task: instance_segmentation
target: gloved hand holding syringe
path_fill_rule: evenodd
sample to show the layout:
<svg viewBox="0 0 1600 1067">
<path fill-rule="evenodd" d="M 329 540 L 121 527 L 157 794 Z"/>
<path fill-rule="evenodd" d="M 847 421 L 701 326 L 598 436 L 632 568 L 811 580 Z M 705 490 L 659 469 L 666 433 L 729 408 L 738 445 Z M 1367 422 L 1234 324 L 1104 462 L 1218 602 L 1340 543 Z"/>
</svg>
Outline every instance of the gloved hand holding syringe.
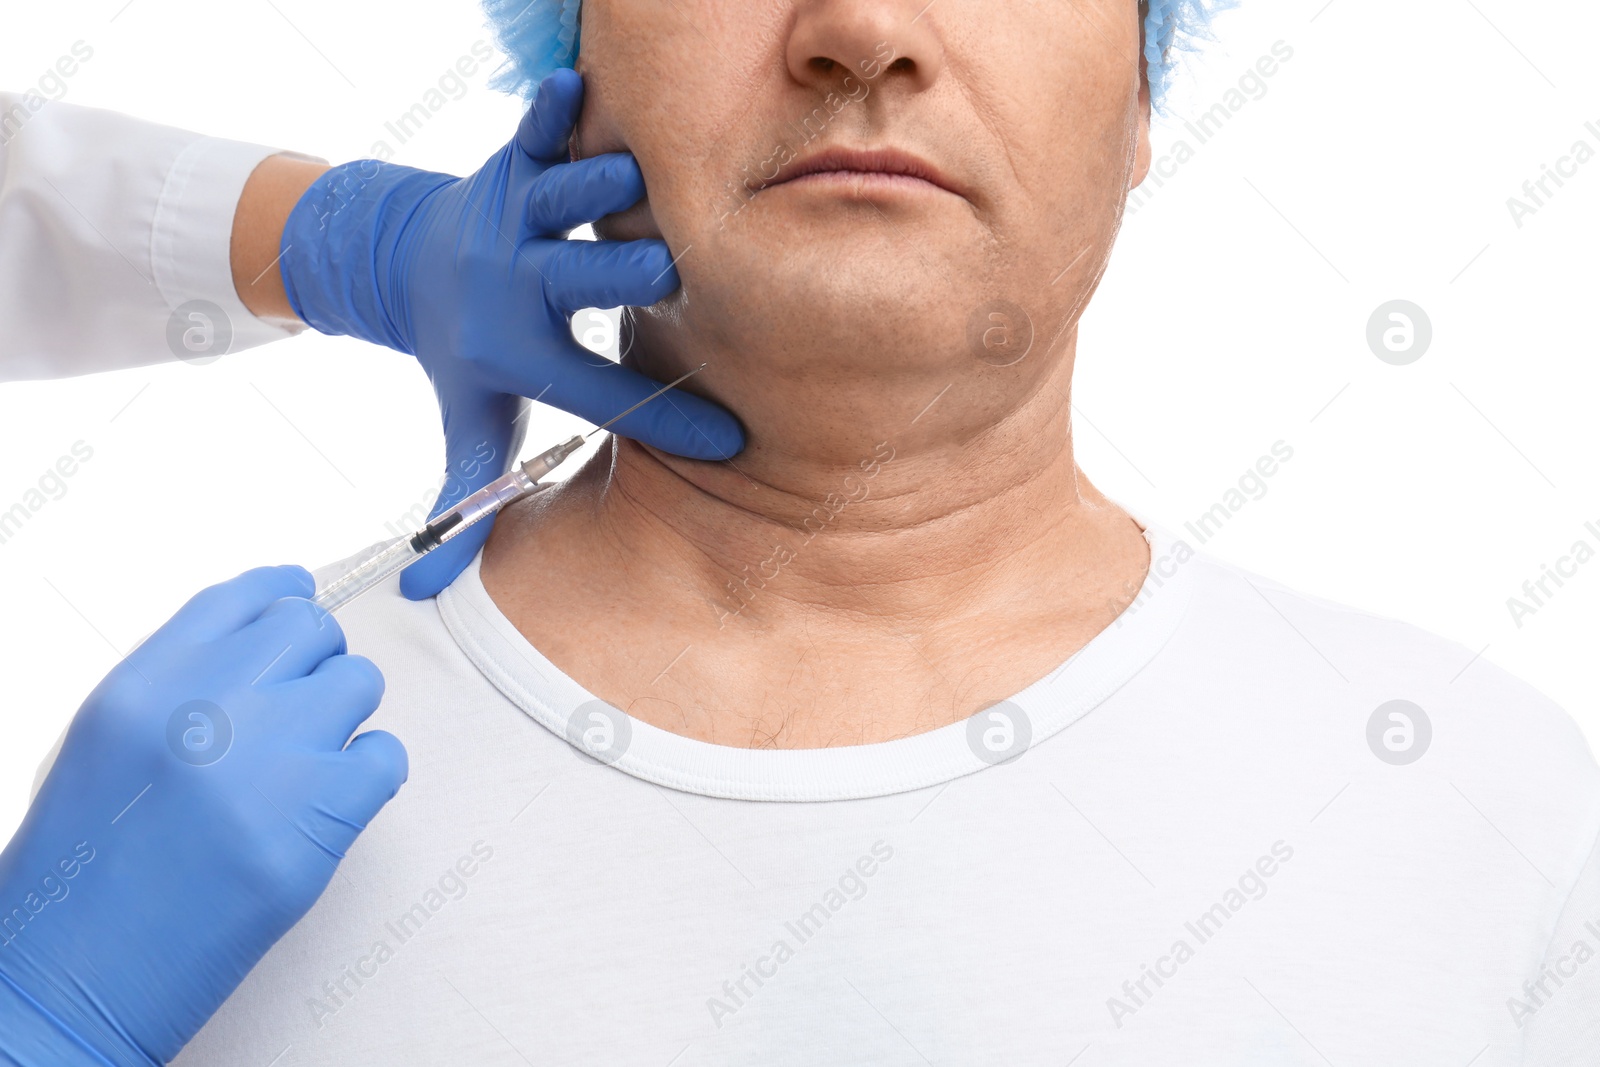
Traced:
<svg viewBox="0 0 1600 1067">
<path fill-rule="evenodd" d="M 436 516 L 415 534 L 392 541 L 317 592 L 313 601 L 326 611 L 334 611 L 503 507 L 536 490 L 538 481 L 580 449 L 587 437 L 600 432 L 627 415 L 670 390 L 705 367 L 703 363 L 643 399 L 585 435 L 575 435 L 507 472 Z"/>
</svg>

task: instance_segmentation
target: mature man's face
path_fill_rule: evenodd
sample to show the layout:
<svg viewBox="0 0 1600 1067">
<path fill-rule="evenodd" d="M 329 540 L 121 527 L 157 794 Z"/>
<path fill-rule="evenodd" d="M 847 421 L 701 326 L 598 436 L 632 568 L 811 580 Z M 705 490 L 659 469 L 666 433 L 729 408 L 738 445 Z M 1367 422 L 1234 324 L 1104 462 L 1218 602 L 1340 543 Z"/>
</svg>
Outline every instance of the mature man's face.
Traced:
<svg viewBox="0 0 1600 1067">
<path fill-rule="evenodd" d="M 637 156 L 649 189 L 648 202 L 600 224 L 605 238 L 663 237 L 678 260 L 683 289 L 639 321 L 644 344 L 718 351 L 723 359 L 706 375 L 738 410 L 741 372 L 759 375 L 764 389 L 780 387 L 785 378 L 827 376 L 843 387 L 889 375 L 909 384 L 977 375 L 964 394 L 976 428 L 1036 388 L 1056 357 L 1043 354 L 1092 293 L 1116 232 L 1126 192 L 1141 177 L 1148 153 L 1147 105 L 1141 98 L 1139 16 L 1132 0 L 614 0 L 585 0 L 580 64 L 589 92 L 575 143 L 580 156 L 627 149 Z M 1002 374 L 973 351 L 973 326 L 1002 302 L 1025 311 L 1035 335 L 1030 355 Z M 814 156 L 829 149 L 892 150 L 930 165 L 924 179 L 840 174 L 799 177 Z"/>
</svg>

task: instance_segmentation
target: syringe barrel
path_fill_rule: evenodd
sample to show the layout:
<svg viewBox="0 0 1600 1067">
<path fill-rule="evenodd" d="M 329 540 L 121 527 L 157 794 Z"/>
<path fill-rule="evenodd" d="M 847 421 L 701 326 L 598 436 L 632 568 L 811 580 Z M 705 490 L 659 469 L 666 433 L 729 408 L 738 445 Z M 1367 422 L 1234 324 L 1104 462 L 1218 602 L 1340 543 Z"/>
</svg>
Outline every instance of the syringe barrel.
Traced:
<svg viewBox="0 0 1600 1067">
<path fill-rule="evenodd" d="M 552 471 L 582 446 L 583 437 L 575 436 L 479 489 L 431 521 L 419 533 L 395 540 L 316 594 L 313 601 L 329 612 L 337 609 L 482 519 L 535 490 L 538 478 Z"/>
<path fill-rule="evenodd" d="M 548 450 L 475 491 L 430 521 L 420 534 L 423 551 L 428 551 L 452 539 L 466 529 L 508 505 L 536 490 L 538 478 L 554 469 L 582 445 L 582 437 L 575 437 Z"/>
<path fill-rule="evenodd" d="M 407 536 L 392 542 L 316 593 L 312 601 L 325 610 L 331 612 L 349 602 L 402 569 L 420 555 L 413 546 L 413 537 Z"/>
<path fill-rule="evenodd" d="M 428 529 L 436 532 L 440 544 L 451 539 L 465 529 L 532 491 L 534 487 L 534 479 L 529 478 L 522 468 L 514 468 L 506 474 L 469 495 L 429 523 Z M 453 516 L 455 521 L 447 522 Z"/>
</svg>

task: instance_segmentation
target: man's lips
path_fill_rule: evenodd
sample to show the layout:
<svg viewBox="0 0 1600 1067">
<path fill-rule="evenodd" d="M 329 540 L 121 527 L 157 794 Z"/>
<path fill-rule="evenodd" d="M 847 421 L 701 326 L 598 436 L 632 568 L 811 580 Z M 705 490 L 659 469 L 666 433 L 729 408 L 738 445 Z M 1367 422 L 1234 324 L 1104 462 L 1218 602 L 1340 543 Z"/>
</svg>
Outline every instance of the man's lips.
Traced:
<svg viewBox="0 0 1600 1067">
<path fill-rule="evenodd" d="M 864 150 L 836 146 L 796 160 L 782 169 L 777 178 L 768 184 L 769 188 L 805 179 L 815 181 L 847 179 L 899 184 L 907 186 L 924 185 L 965 197 L 965 193 L 936 167 L 924 159 L 898 149 L 888 148 Z"/>
</svg>

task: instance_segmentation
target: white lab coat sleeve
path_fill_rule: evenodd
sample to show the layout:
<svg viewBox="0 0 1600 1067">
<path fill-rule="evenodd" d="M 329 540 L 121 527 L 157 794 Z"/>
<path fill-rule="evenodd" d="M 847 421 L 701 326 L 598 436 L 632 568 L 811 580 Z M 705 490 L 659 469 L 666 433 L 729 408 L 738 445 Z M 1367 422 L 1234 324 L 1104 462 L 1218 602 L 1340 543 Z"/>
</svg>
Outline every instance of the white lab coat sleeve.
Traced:
<svg viewBox="0 0 1600 1067">
<path fill-rule="evenodd" d="M 296 333 L 254 317 L 238 298 L 231 275 L 230 244 L 234 211 L 247 177 L 274 148 L 201 135 L 104 111 L 44 100 L 36 94 L 0 93 L 0 381 L 61 377 L 173 360 L 186 349 L 169 339 L 169 320 L 191 321 L 181 306 L 200 300 L 222 311 L 213 327 L 232 336 L 223 351 L 232 352 Z"/>
</svg>

